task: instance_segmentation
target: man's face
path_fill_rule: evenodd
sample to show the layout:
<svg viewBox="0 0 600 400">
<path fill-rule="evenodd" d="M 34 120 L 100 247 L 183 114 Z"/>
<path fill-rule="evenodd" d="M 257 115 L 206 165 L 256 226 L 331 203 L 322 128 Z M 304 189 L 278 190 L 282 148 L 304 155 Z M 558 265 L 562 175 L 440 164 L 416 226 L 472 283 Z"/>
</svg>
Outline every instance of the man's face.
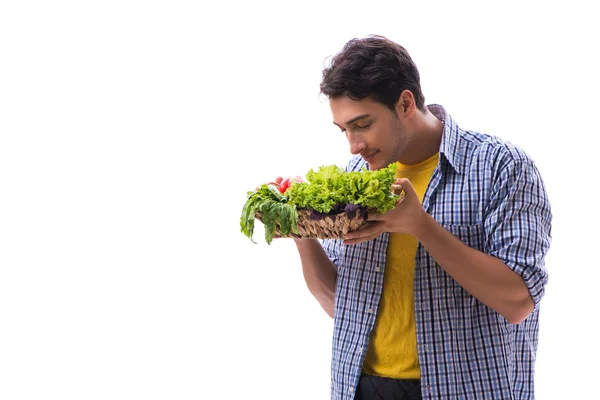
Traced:
<svg viewBox="0 0 600 400">
<path fill-rule="evenodd" d="M 350 145 L 351 154 L 360 154 L 368 164 L 371 171 L 386 167 L 390 164 L 398 161 L 408 139 L 406 131 L 398 118 L 397 114 L 381 103 L 375 101 L 369 97 L 359 101 L 353 100 L 345 96 L 334 98 L 329 101 L 334 123 L 345 133 Z"/>
</svg>

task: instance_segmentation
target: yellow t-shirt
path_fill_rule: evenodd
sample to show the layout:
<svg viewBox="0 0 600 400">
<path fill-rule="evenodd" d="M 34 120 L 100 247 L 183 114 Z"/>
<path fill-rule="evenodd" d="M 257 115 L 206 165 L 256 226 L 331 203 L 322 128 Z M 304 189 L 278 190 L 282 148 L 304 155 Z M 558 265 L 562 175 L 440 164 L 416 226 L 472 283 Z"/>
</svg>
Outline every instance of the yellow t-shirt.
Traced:
<svg viewBox="0 0 600 400">
<path fill-rule="evenodd" d="M 376 321 L 370 337 L 369 345 L 362 369 L 363 373 L 373 375 L 398 379 L 420 379 L 420 372 L 417 353 L 414 306 L 414 293 L 413 288 L 415 260 L 417 245 L 417 241 L 412 235 L 392 233 L 389 240 L 384 278 L 383 290 Z M 428 159 L 418 164 L 412 165 L 406 165 L 399 163 L 396 177 L 408 178 L 415 189 L 421 203 L 432 175 L 438 163 L 439 152 Z"/>
</svg>

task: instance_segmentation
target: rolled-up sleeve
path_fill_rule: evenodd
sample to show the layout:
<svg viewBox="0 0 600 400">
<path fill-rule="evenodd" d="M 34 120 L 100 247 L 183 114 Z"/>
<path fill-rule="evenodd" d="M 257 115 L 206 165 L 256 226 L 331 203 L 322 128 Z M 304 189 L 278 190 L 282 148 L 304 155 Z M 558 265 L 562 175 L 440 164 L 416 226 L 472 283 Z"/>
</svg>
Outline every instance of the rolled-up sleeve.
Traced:
<svg viewBox="0 0 600 400">
<path fill-rule="evenodd" d="M 548 279 L 548 275 L 545 265 L 545 258 L 551 243 L 551 233 L 552 215 L 549 201 L 541 175 L 531 159 L 525 156 L 517 157 L 509 153 L 498 163 L 499 171 L 492 186 L 490 202 L 485 214 L 484 228 L 488 253 L 503 261 L 508 267 L 523 277 L 536 307 L 543 296 Z"/>
<path fill-rule="evenodd" d="M 338 266 L 339 258 L 339 253 L 341 242 L 340 240 L 332 239 L 320 239 L 320 243 L 329 259 L 333 262 L 336 267 Z"/>
</svg>

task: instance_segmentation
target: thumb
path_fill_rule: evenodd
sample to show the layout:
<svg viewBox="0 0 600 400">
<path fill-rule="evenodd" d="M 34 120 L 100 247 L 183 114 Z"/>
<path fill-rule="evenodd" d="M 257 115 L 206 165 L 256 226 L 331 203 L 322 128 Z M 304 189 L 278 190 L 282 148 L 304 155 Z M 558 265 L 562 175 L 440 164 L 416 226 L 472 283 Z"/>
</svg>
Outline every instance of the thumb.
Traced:
<svg viewBox="0 0 600 400">
<path fill-rule="evenodd" d="M 409 179 L 405 178 L 400 178 L 395 180 L 395 185 L 400 186 L 400 188 L 404 190 L 406 196 L 416 196 L 416 192 Z"/>
</svg>

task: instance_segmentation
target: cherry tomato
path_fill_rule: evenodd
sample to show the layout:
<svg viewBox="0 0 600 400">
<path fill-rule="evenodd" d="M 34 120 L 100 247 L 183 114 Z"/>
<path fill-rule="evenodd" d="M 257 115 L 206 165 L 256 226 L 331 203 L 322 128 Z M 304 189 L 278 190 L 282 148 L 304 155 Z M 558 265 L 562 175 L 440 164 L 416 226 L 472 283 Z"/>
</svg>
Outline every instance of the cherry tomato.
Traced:
<svg viewBox="0 0 600 400">
<path fill-rule="evenodd" d="M 289 187 L 291 183 L 290 181 L 290 177 L 285 177 L 281 182 L 279 186 L 279 189 L 281 193 L 285 193 L 285 192 Z"/>
</svg>

